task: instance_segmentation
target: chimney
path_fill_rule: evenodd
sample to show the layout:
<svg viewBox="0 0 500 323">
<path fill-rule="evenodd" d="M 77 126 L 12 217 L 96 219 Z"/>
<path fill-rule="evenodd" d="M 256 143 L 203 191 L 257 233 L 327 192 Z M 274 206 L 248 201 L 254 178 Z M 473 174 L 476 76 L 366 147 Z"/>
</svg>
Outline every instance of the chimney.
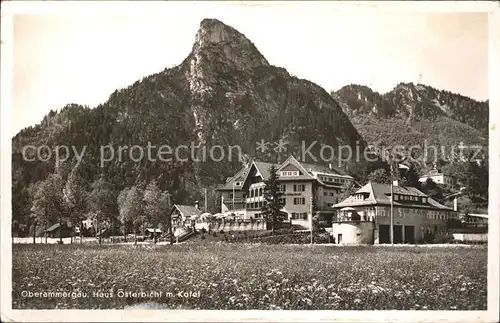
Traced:
<svg viewBox="0 0 500 323">
<path fill-rule="evenodd" d="M 398 186 L 399 182 L 397 179 L 393 181 L 393 186 Z"/>
<path fill-rule="evenodd" d="M 328 165 L 330 170 L 332 170 L 332 164 L 330 162 L 329 165 Z"/>
<path fill-rule="evenodd" d="M 453 206 L 454 211 L 456 211 L 457 213 L 458 209 L 458 200 L 457 196 L 455 196 Z"/>
<path fill-rule="evenodd" d="M 195 201 L 195 208 L 198 209 L 199 209 L 199 202 L 197 201 Z"/>
</svg>

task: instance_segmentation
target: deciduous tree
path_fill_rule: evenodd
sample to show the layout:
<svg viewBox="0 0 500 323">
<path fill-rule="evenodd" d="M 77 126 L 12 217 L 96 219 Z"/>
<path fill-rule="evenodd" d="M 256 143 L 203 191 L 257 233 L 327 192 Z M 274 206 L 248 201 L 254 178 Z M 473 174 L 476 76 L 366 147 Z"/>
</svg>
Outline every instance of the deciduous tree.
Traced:
<svg viewBox="0 0 500 323">
<path fill-rule="evenodd" d="M 108 182 L 101 176 L 101 178 L 95 181 L 91 186 L 92 190 L 89 196 L 88 203 L 89 201 L 89 209 L 94 212 L 94 217 L 97 223 L 96 233 L 99 233 L 99 243 L 103 242 L 102 241 L 102 236 L 104 224 L 112 222 L 113 212 L 115 211 L 116 203 L 116 198 L 113 189 L 112 185 Z"/>
<path fill-rule="evenodd" d="M 32 208 L 32 212 L 37 215 L 35 217 L 39 223 L 44 223 L 45 231 L 51 224 L 59 223 L 61 232 L 62 234 L 62 228 L 65 217 L 65 212 L 62 191 L 63 182 L 61 176 L 58 174 L 50 174 L 38 187 L 35 194 Z M 60 240 L 62 243 L 62 236 L 60 233 Z M 45 241 L 47 244 L 47 235 Z"/>
<path fill-rule="evenodd" d="M 158 229 L 160 223 L 168 216 L 169 210 L 169 193 L 160 190 L 156 181 L 152 180 L 147 186 L 144 192 L 144 210 L 147 221 L 152 227 L 155 231 Z M 155 232 L 153 235 L 154 239 L 154 243 L 156 243 L 157 237 Z"/>
<path fill-rule="evenodd" d="M 67 210 L 72 229 L 71 242 L 72 243 L 76 224 L 78 224 L 80 231 L 80 243 L 82 240 L 82 235 L 83 227 L 82 222 L 86 213 L 88 205 L 87 201 L 88 197 L 88 193 L 84 188 L 84 182 L 82 177 L 78 173 L 78 164 L 75 164 L 68 176 L 67 181 L 63 189 L 63 201 Z"/>
</svg>

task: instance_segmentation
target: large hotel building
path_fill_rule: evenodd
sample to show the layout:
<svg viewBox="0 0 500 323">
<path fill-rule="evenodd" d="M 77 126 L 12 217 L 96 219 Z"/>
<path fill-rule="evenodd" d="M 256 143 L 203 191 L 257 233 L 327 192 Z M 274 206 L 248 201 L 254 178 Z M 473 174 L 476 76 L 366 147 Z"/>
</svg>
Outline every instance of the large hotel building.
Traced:
<svg viewBox="0 0 500 323">
<path fill-rule="evenodd" d="M 333 219 L 334 213 L 332 206 L 340 202 L 339 195 L 343 187 L 354 180 L 342 170 L 331 165 L 308 164 L 299 162 L 295 157 L 291 156 L 282 163 L 276 166 L 284 206 L 282 210 L 287 214 L 287 220 L 296 225 L 309 229 L 314 203 L 315 209 L 324 219 Z M 257 161 L 253 161 L 239 171 L 232 177 L 228 178 L 225 183 L 219 188 L 222 196 L 222 214 L 233 214 L 239 219 L 247 220 L 260 218 L 261 208 L 264 202 L 264 181 L 269 177 L 269 170 L 272 164 Z"/>
</svg>

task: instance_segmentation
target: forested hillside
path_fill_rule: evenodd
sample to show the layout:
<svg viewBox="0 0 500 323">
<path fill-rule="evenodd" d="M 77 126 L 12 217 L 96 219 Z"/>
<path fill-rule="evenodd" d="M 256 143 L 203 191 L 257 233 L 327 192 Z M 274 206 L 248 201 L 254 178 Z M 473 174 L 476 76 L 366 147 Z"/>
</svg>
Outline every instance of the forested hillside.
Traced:
<svg viewBox="0 0 500 323">
<path fill-rule="evenodd" d="M 121 191 L 135 188 L 143 192 L 153 180 L 158 189 L 169 194 L 171 203 L 193 204 L 195 200 L 203 200 L 203 191 L 207 188 L 209 210 L 218 212 L 216 187 L 237 171 L 245 160 L 252 158 L 277 162 L 278 156 L 271 145 L 266 151 L 256 149 L 256 142 L 274 143 L 281 139 L 287 142 L 286 149 L 282 150 L 282 157 L 299 152 L 302 142 L 316 141 L 333 146 L 363 144 L 363 140 L 335 100 L 323 89 L 309 81 L 296 78 L 282 68 L 271 66 L 250 40 L 233 28 L 213 19 L 205 19 L 201 23 L 191 51 L 180 65 L 143 78 L 126 88 L 117 90 L 101 105 L 91 108 L 70 104 L 58 111 L 52 111 L 37 125 L 23 130 L 13 138 L 12 168 L 13 226 L 27 228 L 34 219 L 47 217 L 43 203 L 33 208 L 36 198 L 52 205 L 53 199 L 62 203 L 65 197 L 44 196 L 40 190 L 41 184 L 62 188 L 68 186 L 68 190 L 97 196 L 90 210 L 117 218 L 120 208 L 116 201 Z M 167 145 L 173 150 L 181 145 L 206 147 L 208 152 L 215 145 L 221 146 L 226 157 L 219 161 L 203 158 L 203 151 L 196 149 L 194 155 L 182 160 L 174 158 L 170 161 L 153 160 L 131 157 L 126 149 L 122 158 L 108 158 L 102 164 L 101 147 L 113 147 L 115 152 L 120 147 L 137 145 L 146 150 L 148 144 L 157 147 Z M 57 167 L 53 158 L 47 161 L 27 161 L 22 158 L 23 147 L 29 145 L 39 147 L 46 145 L 51 148 L 64 145 L 82 153 L 85 148 L 83 161 L 78 163 L 71 149 L 69 159 Z M 229 146 L 241 146 L 242 156 L 234 155 L 229 160 Z M 50 211 L 57 214 L 65 212 L 63 207 Z M 112 201 L 98 200 L 101 193 Z M 58 221 L 57 215 L 48 222 Z M 318 152 L 319 146 L 312 150 Z"/>
<path fill-rule="evenodd" d="M 488 102 L 479 102 L 467 97 L 447 91 L 441 91 L 426 85 L 407 83 L 400 83 L 390 92 L 383 94 L 373 91 L 369 87 L 358 85 L 348 85 L 331 94 L 340 103 L 343 109 L 365 140 L 370 144 L 403 145 L 408 146 L 417 145 L 424 146 L 424 139 L 428 145 L 441 145 L 449 148 L 455 146 L 462 142 L 466 145 L 481 145 L 487 148 L 488 138 Z"/>
</svg>

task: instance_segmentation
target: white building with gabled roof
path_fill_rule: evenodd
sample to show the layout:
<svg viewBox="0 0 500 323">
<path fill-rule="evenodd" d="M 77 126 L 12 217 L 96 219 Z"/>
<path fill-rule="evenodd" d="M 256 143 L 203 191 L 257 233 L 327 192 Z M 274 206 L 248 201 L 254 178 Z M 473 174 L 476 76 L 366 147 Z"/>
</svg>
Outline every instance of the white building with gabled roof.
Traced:
<svg viewBox="0 0 500 323">
<path fill-rule="evenodd" d="M 316 205 L 316 210 L 327 221 L 332 219 L 334 214 L 332 206 L 339 201 L 339 197 L 343 188 L 355 180 L 342 169 L 327 165 L 302 163 L 293 156 L 289 156 L 285 161 L 276 166 L 284 206 L 282 211 L 287 213 L 287 219 L 294 224 L 309 229 L 312 215 L 312 205 Z M 238 171 L 234 176 L 230 178 L 220 187 L 222 202 L 221 213 L 234 213 L 238 219 L 261 219 L 261 209 L 265 202 L 264 195 L 265 180 L 269 177 L 269 169 L 274 164 L 258 161 L 253 161 Z"/>
<path fill-rule="evenodd" d="M 394 231 L 394 243 L 415 243 L 423 239 L 426 234 L 437 234 L 446 232 L 447 219 L 458 219 L 458 214 L 453 209 L 438 202 L 414 187 L 402 186 L 396 184 L 393 188 L 393 209 Z M 333 207 L 337 212 L 337 217 L 333 232 L 335 238 L 338 242 L 338 233 L 342 236 L 341 240 L 348 243 L 356 237 L 346 240 L 346 236 L 340 230 L 354 224 L 348 224 L 366 221 L 373 222 L 375 231 L 373 235 L 375 243 L 390 243 L 391 188 L 390 184 L 383 184 L 370 182 L 353 194 Z"/>
</svg>

